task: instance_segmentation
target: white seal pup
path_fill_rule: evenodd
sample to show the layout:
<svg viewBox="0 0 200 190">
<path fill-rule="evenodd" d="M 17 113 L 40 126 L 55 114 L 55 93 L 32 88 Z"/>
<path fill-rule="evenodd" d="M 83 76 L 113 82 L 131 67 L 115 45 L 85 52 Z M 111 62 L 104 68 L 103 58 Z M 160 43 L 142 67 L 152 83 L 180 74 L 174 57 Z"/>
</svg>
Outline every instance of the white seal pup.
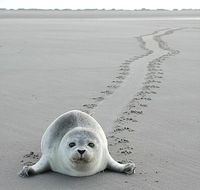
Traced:
<svg viewBox="0 0 200 190">
<path fill-rule="evenodd" d="M 54 120 L 44 133 L 41 142 L 41 149 L 42 155 L 39 161 L 35 164 L 31 166 L 24 166 L 19 175 L 22 177 L 26 177 L 42 173 L 50 170 L 71 176 L 87 176 L 95 174 L 106 169 L 109 169 L 113 171 L 127 173 L 125 174 L 130 174 L 134 173 L 135 169 L 135 163 L 120 164 L 113 159 L 109 153 L 108 149 L 107 140 L 104 132 L 101 127 L 95 119 L 89 115 L 80 111 L 74 110 L 65 113 Z"/>
</svg>

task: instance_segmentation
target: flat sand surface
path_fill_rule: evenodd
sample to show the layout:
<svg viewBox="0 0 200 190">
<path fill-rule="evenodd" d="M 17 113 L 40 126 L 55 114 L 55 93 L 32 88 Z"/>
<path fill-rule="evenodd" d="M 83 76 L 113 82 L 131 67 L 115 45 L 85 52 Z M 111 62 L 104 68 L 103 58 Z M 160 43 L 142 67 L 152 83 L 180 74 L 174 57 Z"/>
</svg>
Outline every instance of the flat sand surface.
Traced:
<svg viewBox="0 0 200 190">
<path fill-rule="evenodd" d="M 54 12 L 0 11 L 0 153 L 0 189 L 5 190 L 46 189 L 67 189 L 80 190 L 89 189 L 100 190 L 104 189 L 119 190 L 123 189 L 148 190 L 154 189 L 163 190 L 198 190 L 200 186 L 200 77 L 200 28 L 199 11 L 179 12 L 121 12 Z M 32 164 L 40 158 L 40 142 L 42 134 L 51 122 L 59 115 L 73 109 L 80 109 L 93 115 L 102 126 L 108 139 L 110 153 L 116 160 L 124 162 L 134 161 L 137 167 L 136 174 L 129 176 L 122 174 L 106 171 L 89 177 L 75 178 L 51 172 L 25 179 L 17 175 L 24 164 Z"/>
</svg>

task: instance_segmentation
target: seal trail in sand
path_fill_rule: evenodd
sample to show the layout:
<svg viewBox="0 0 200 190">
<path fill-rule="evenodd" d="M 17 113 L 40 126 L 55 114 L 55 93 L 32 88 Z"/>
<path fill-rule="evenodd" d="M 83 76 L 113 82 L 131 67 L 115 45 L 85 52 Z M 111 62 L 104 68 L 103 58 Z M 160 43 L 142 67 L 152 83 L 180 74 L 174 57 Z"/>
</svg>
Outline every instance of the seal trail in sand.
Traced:
<svg viewBox="0 0 200 190">
<path fill-rule="evenodd" d="M 171 29 L 157 31 L 152 34 L 143 36 L 142 38 L 144 42 L 146 48 L 154 52 L 140 59 L 139 59 L 130 65 L 130 73 L 121 86 L 121 87 L 116 90 L 115 93 L 110 96 L 95 108 L 93 116 L 99 121 L 104 128 L 105 132 L 107 133 L 111 132 L 112 128 L 114 127 L 113 124 L 117 119 L 120 120 L 120 116 L 121 112 L 128 103 L 132 101 L 133 97 L 140 93 L 140 94 L 144 92 L 140 92 L 142 88 L 150 89 L 150 91 L 146 93 L 156 94 L 155 90 L 160 87 L 157 85 L 160 84 L 162 78 L 163 72 L 161 68 L 159 68 L 162 60 L 163 61 L 174 53 L 168 50 L 161 49 L 159 44 L 162 43 L 155 40 L 154 37 L 157 36 L 157 39 L 161 35 L 167 35 Z M 150 100 L 150 97 L 147 98 L 143 97 L 146 101 Z M 141 112 L 136 113 L 140 114 Z M 145 107 L 145 105 L 142 106 Z"/>
<path fill-rule="evenodd" d="M 169 29 L 169 30 L 157 32 L 156 34 L 152 35 L 144 36 L 143 38 L 146 43 L 146 47 L 154 50 L 154 53 L 146 59 L 147 63 L 143 63 L 143 67 L 145 64 L 143 75 L 143 81 L 137 89 L 132 95 L 133 95 L 132 99 L 125 105 L 121 105 L 121 110 L 117 113 L 118 117 L 113 121 L 113 129 L 109 138 L 109 145 L 114 147 L 116 154 L 120 154 L 121 162 L 127 162 L 127 160 L 132 160 L 132 151 L 133 153 L 132 139 L 129 139 L 127 133 L 133 132 L 134 128 L 131 127 L 132 125 L 127 126 L 127 124 L 131 122 L 133 123 L 137 122 L 142 115 L 144 111 L 153 97 L 153 96 L 157 94 L 158 90 L 161 86 L 163 76 L 164 72 L 162 68 L 162 64 L 164 60 L 179 53 L 179 51 L 174 49 L 170 48 L 166 42 L 161 39 L 162 36 L 171 34 L 175 31 L 180 29 Z"/>
<path fill-rule="evenodd" d="M 107 85 L 107 88 L 101 91 L 98 97 L 95 97 L 91 98 L 91 102 L 86 104 L 83 104 L 83 108 L 81 110 L 92 115 L 95 111 L 96 107 L 97 107 L 104 102 L 107 98 L 108 97 L 113 95 L 117 90 L 119 88 L 124 85 L 124 83 L 130 74 L 132 74 L 131 67 L 137 60 L 141 59 L 150 55 L 153 53 L 153 50 L 146 47 L 146 43 L 143 39 L 143 37 L 148 36 L 154 35 L 158 33 L 159 32 L 164 31 L 167 29 L 162 29 L 160 30 L 152 32 L 154 33 L 144 35 L 136 37 L 136 38 L 139 43 L 140 48 L 144 50 L 146 52 L 144 53 L 127 59 L 120 65 L 119 66 L 119 71 L 118 75 L 114 77 L 110 84 Z"/>
<path fill-rule="evenodd" d="M 139 43 L 139 46 L 145 51 L 143 54 L 131 57 L 127 59 L 119 65 L 118 74 L 118 75 L 114 77 L 110 84 L 107 85 L 106 89 L 102 90 L 99 95 L 99 96 L 91 98 L 90 101 L 90 103 L 84 104 L 82 106 L 81 110 L 92 115 L 95 111 L 96 108 L 101 104 L 110 96 L 111 96 L 120 88 L 131 73 L 131 65 L 136 61 L 143 58 L 144 57 L 148 56 L 153 53 L 153 51 L 145 47 L 145 43 L 141 36 L 137 37 L 136 38 Z"/>
</svg>

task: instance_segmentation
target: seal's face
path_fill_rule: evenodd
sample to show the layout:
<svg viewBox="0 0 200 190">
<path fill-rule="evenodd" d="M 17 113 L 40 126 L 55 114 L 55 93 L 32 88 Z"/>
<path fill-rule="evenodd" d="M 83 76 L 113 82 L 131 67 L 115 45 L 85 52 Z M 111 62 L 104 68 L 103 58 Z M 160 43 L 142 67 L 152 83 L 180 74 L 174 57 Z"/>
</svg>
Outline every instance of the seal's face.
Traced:
<svg viewBox="0 0 200 190">
<path fill-rule="evenodd" d="M 62 146 L 65 149 L 61 148 L 64 155 L 64 157 L 68 163 L 70 162 L 71 167 L 78 169 L 76 170 L 80 170 L 84 169 L 89 168 L 96 163 L 101 153 L 101 147 L 98 145 L 100 144 L 99 140 L 94 132 L 88 130 L 82 129 L 74 130 L 73 130 L 66 135 L 62 141 Z"/>
</svg>

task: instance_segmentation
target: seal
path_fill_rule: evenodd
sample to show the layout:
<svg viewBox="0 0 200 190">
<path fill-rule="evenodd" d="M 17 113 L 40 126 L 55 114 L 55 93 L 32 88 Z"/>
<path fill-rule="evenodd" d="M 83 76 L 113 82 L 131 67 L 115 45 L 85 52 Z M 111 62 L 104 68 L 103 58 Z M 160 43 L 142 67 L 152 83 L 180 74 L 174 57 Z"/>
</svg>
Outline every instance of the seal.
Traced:
<svg viewBox="0 0 200 190">
<path fill-rule="evenodd" d="M 135 164 L 131 163 L 123 164 L 119 163 L 112 158 L 108 150 L 108 145 L 107 140 L 105 134 L 103 130 L 99 124 L 94 118 L 87 114 L 81 111 L 75 110 L 64 113 L 60 116 L 54 120 L 46 130 L 42 137 L 41 144 L 41 149 L 42 155 L 39 161 L 35 164 L 31 166 L 24 166 L 19 175 L 22 177 L 26 177 L 31 176 L 52 170 L 52 171 L 64 174 L 71 176 L 88 176 L 93 175 L 106 169 L 112 170 L 112 171 L 130 174 L 134 173 L 135 169 Z"/>
</svg>

